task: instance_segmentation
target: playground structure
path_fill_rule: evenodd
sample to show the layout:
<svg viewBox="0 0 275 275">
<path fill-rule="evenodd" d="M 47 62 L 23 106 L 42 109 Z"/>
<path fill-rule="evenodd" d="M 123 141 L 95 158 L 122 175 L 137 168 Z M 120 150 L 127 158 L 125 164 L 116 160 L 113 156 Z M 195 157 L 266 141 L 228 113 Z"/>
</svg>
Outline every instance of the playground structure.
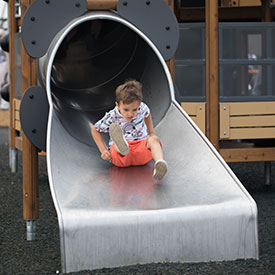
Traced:
<svg viewBox="0 0 275 275">
<path fill-rule="evenodd" d="M 210 80 L 207 84 L 207 101 L 210 106 L 201 105 L 196 109 L 207 114 L 202 125 L 212 145 L 207 140 L 175 101 L 172 80 L 160 52 L 146 35 L 127 20 L 109 11 L 117 8 L 117 1 L 91 1 L 87 0 L 87 9 L 91 11 L 99 10 L 91 14 L 77 15 L 75 21 L 70 19 L 62 33 L 55 37 L 46 56 L 38 60 L 28 54 L 25 47 L 18 44 L 18 27 L 23 24 L 22 19 L 31 6 L 29 1 L 21 1 L 21 18 L 15 18 L 15 1 L 9 1 L 10 51 L 11 58 L 10 79 L 11 119 L 10 152 L 12 169 L 16 170 L 16 150 L 21 149 L 23 154 L 23 193 L 24 217 L 27 221 L 27 239 L 35 239 L 35 221 L 38 217 L 38 149 L 43 149 L 43 134 L 37 141 L 33 136 L 40 134 L 39 123 L 28 126 L 21 131 L 19 113 L 23 114 L 21 98 L 15 95 L 19 89 L 30 102 L 43 94 L 39 85 L 46 89 L 50 106 L 47 143 L 47 159 L 51 189 L 59 218 L 63 269 L 67 272 L 89 268 L 161 261 L 196 261 L 227 260 L 258 257 L 257 228 L 257 212 L 256 205 L 212 146 L 219 148 L 220 138 L 216 141 L 217 127 L 218 94 L 217 23 L 217 3 L 208 3 L 206 8 L 207 40 L 207 74 Z M 130 195 L 135 198 L 139 195 L 149 196 L 151 204 L 140 205 L 127 203 L 115 205 L 106 203 L 108 188 L 113 184 L 114 202 L 124 194 L 119 191 L 129 183 L 130 175 L 142 173 L 134 168 L 129 169 L 124 178 L 114 176 L 114 182 L 109 177 L 110 168 L 101 162 L 95 149 L 90 145 L 89 130 L 83 121 L 88 118 L 92 123 L 100 113 L 77 116 L 77 107 L 72 115 L 65 104 L 77 104 L 85 110 L 87 103 L 85 96 L 81 97 L 67 96 L 58 90 L 51 90 L 53 86 L 50 81 L 53 76 L 52 72 L 58 65 L 58 54 L 62 55 L 62 42 L 70 38 L 68 32 L 85 22 L 100 20 L 114 21 L 132 30 L 136 36 L 144 40 L 141 50 L 146 52 L 151 66 L 143 64 L 140 72 L 134 71 L 137 76 L 150 69 L 152 79 L 143 79 L 146 87 L 155 87 L 153 94 L 145 89 L 145 101 L 158 102 L 152 112 L 157 132 L 165 144 L 169 144 L 171 148 L 166 157 L 171 165 L 167 178 L 162 186 L 156 187 L 150 179 L 146 187 L 139 186 L 140 190 L 134 189 Z M 162 250 L 160 240 L 165 240 L 173 228 L 174 233 Z M 114 98 L 107 98 L 108 102 L 101 102 L 102 98 L 94 103 L 101 104 L 105 109 Z M 169 58 L 167 63 L 170 70 L 174 75 L 174 60 Z M 22 83 L 21 88 L 16 77 L 19 68 L 22 74 Z M 124 223 L 118 224 L 115 220 L 119 217 L 124 217 Z M 110 253 L 115 246 L 119 252 L 117 256 Z M 194 102 L 183 104 L 187 111 Z M 174 7 L 173 1 L 166 1 L 170 8 Z M 135 179 L 131 184 L 132 188 L 139 184 Z M 149 167 L 145 166 L 142 172 L 145 176 Z M 120 242 L 126 235 L 129 243 Z M 242 222 L 245 226 L 235 227 L 237 222 Z M 35 21 L 37 16 L 29 16 L 30 21 Z M 21 60 L 16 59 L 21 48 Z M 181 136 L 182 140 L 174 140 L 174 136 Z M 197 164 L 197 176 L 192 171 Z M 124 206 L 132 208 L 133 212 L 125 210 Z M 137 237 L 141 229 L 143 236 Z M 30 39 L 30 46 L 36 44 Z M 56 106 L 53 108 L 52 95 Z M 99 253 L 94 254 L 94 246 Z M 178 163 L 173 160 L 177 155 Z M 110 231 L 110 226 L 117 229 Z M 115 176 L 117 171 L 111 169 Z M 42 97 L 38 103 L 44 102 Z M 136 237 L 141 244 L 135 242 Z M 201 218 L 194 220 L 193 216 Z M 37 72 L 37 65 L 41 70 Z M 65 162 L 71 164 L 66 167 Z M 216 251 L 213 247 L 220 247 Z M 199 228 L 204 228 L 202 233 Z"/>
<path fill-rule="evenodd" d="M 270 174 L 271 162 L 275 159 L 274 150 L 274 86 L 272 78 L 272 72 L 274 65 L 273 53 L 268 49 L 273 47 L 271 42 L 274 36 L 274 1 L 264 1 L 221 1 L 218 8 L 218 1 L 214 1 L 211 12 L 209 5 L 205 7 L 201 4 L 195 7 L 191 5 L 184 7 L 178 5 L 175 9 L 178 20 L 182 25 L 182 33 L 189 31 L 196 39 L 194 43 L 197 43 L 193 50 L 198 52 L 197 57 L 183 57 L 180 51 L 176 57 L 176 82 L 180 87 L 184 81 L 188 84 L 181 88 L 183 94 L 180 98 L 183 107 L 199 126 L 222 156 L 228 162 L 246 162 L 261 161 L 265 163 L 265 184 L 270 185 Z M 250 79 L 258 77 L 259 83 L 258 89 L 252 90 Z M 182 79 L 183 71 L 184 67 L 186 72 L 191 71 L 190 76 L 192 80 L 191 74 L 196 75 L 192 84 L 188 79 L 189 75 Z M 249 59 L 249 50 L 255 49 L 258 55 L 257 60 Z M 205 33 L 205 39 L 198 36 Z M 182 47 L 188 48 L 183 42 Z M 255 66 L 256 70 L 249 68 Z M 194 84 L 195 81 L 201 85 Z"/>
</svg>

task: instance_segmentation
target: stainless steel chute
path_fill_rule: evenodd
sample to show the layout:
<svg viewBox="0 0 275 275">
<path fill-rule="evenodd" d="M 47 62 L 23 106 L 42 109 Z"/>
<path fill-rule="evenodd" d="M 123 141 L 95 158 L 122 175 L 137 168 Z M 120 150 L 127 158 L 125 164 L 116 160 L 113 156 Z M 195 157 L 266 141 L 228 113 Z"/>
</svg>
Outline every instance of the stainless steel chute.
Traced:
<svg viewBox="0 0 275 275">
<path fill-rule="evenodd" d="M 189 262 L 258 258 L 257 214 L 256 204 L 211 144 L 174 99 L 174 90 L 172 80 L 165 62 L 154 44 L 137 28 L 114 12 L 90 12 L 74 20 L 58 33 L 45 56 L 39 60 L 40 80 L 46 89 L 50 106 L 47 137 L 47 161 L 50 186 L 59 222 L 63 270 L 67 272 L 152 262 Z M 157 185 L 152 178 L 152 163 L 141 167 L 117 168 L 102 160 L 90 134 L 92 124 L 114 105 L 114 91 L 117 85 L 122 83 L 126 78 L 136 78 L 142 82 L 145 102 L 149 105 L 157 133 L 163 142 L 165 157 L 169 165 L 168 175 Z"/>
</svg>

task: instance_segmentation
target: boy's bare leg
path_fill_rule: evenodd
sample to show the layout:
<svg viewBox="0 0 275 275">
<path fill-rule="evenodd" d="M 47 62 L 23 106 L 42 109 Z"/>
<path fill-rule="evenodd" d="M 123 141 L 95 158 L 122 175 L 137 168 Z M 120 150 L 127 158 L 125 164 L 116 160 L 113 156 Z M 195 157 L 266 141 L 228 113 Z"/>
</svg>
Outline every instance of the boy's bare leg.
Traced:
<svg viewBox="0 0 275 275">
<path fill-rule="evenodd" d="M 151 150 L 152 156 L 155 162 L 159 160 L 163 160 L 163 152 L 158 137 L 154 136 L 153 137 L 149 137 L 147 143 L 147 148 Z"/>
<path fill-rule="evenodd" d="M 158 137 L 154 136 L 151 137 L 150 136 L 147 142 L 147 148 L 151 150 L 152 156 L 155 162 L 153 176 L 155 179 L 160 180 L 164 177 L 167 171 L 167 164 L 165 160 L 163 158 L 163 152 Z"/>
</svg>

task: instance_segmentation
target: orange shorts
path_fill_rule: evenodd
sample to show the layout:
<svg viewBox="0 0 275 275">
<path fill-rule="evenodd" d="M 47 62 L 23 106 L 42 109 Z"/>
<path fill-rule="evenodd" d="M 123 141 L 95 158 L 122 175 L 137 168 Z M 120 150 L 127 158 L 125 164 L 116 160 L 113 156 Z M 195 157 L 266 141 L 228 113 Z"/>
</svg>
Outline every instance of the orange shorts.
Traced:
<svg viewBox="0 0 275 275">
<path fill-rule="evenodd" d="M 151 160 L 152 160 L 152 155 L 151 151 L 147 148 L 147 143 L 148 137 L 147 139 L 141 140 L 132 141 L 128 141 L 129 150 L 129 154 L 125 156 L 124 156 L 117 152 L 116 151 L 114 147 L 114 144 L 111 145 L 110 149 L 112 160 L 112 162 L 115 166 L 122 167 L 136 166 L 143 165 L 147 163 Z"/>
</svg>

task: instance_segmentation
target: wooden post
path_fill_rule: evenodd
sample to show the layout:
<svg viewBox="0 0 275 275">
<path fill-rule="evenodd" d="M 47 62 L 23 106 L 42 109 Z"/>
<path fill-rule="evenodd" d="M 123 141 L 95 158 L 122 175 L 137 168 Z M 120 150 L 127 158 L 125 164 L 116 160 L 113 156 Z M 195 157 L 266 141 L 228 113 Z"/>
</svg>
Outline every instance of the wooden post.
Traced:
<svg viewBox="0 0 275 275">
<path fill-rule="evenodd" d="M 9 147 L 15 149 L 15 143 L 16 131 L 13 127 L 14 115 L 14 106 L 13 102 L 15 91 L 15 63 L 14 42 L 14 36 L 17 31 L 17 22 L 15 16 L 15 0 L 10 0 L 8 3 L 9 6 L 8 10 L 9 32 L 9 100 L 10 104 L 9 109 L 10 116 L 9 121 L 10 119 L 9 126 L 10 124 L 9 131 Z"/>
<path fill-rule="evenodd" d="M 217 149 L 219 149 L 219 75 L 218 36 L 218 0 L 206 1 L 205 16 L 206 20 L 205 24 L 206 42 L 206 109 L 207 107 L 206 116 L 206 134 L 208 138 L 215 147 Z"/>
<path fill-rule="evenodd" d="M 173 57 L 165 63 L 167 64 L 167 65 L 170 71 L 171 76 L 174 82 L 175 78 L 175 72 L 174 61 L 174 57 Z M 170 7 L 173 12 L 174 12 L 174 0 L 164 0 L 165 3 Z"/>
<path fill-rule="evenodd" d="M 263 13 L 262 20 L 264 22 L 271 22 L 273 21 L 271 8 L 270 5 L 270 0 L 261 0 L 262 2 L 262 15 Z"/>
<path fill-rule="evenodd" d="M 22 131 L 22 154 L 23 176 L 23 215 L 25 220 L 34 220 L 38 218 L 38 151 L 36 147 L 30 142 Z M 25 50 L 25 49 L 21 41 L 21 51 L 22 73 L 22 96 L 28 88 L 33 85 L 36 85 L 37 81 L 36 60 L 29 56 Z M 27 8 L 31 5 L 32 1 L 30 0 L 21 0 L 21 13 L 23 18 Z"/>
</svg>

